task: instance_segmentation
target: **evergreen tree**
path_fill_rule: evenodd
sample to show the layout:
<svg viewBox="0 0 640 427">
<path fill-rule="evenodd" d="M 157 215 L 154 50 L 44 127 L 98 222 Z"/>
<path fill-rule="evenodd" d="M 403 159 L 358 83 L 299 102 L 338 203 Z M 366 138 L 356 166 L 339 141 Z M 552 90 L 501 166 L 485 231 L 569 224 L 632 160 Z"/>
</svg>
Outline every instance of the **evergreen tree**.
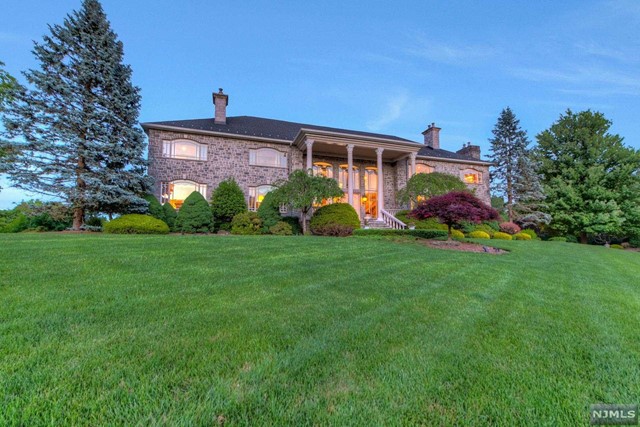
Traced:
<svg viewBox="0 0 640 427">
<path fill-rule="evenodd" d="M 166 222 L 165 215 L 163 207 L 155 196 L 151 194 L 147 194 L 142 197 L 148 202 L 148 209 L 147 214 L 153 217 L 161 220 Z"/>
<path fill-rule="evenodd" d="M 508 106 L 502 111 L 492 132 L 494 136 L 490 141 L 492 154 L 488 157 L 494 164 L 492 172 L 492 192 L 505 200 L 505 208 L 509 222 L 515 220 L 514 205 L 518 197 L 514 184 L 521 173 L 520 167 L 524 164 L 519 160 L 525 156 L 529 142 L 526 131 L 522 130 L 518 119 Z"/>
<path fill-rule="evenodd" d="M 242 190 L 233 178 L 231 178 L 221 182 L 217 188 L 213 191 L 211 199 L 211 211 L 213 215 L 215 229 L 221 229 L 229 231 L 231 228 L 231 223 L 235 215 L 242 213 L 247 211 L 247 205 Z"/>
<path fill-rule="evenodd" d="M 258 215 L 262 221 L 265 231 L 268 231 L 271 227 L 275 225 L 282 220 L 282 216 L 280 213 L 280 208 L 271 191 L 265 195 L 265 196 L 257 210 Z"/>
<path fill-rule="evenodd" d="M 0 113 L 2 112 L 6 103 L 12 98 L 12 94 L 19 88 L 19 84 L 17 83 L 16 79 L 3 69 L 4 63 L 0 60 Z M 15 154 L 15 146 L 6 141 L 0 141 L 0 173 L 4 173 L 9 170 L 10 164 L 12 163 L 12 159 Z"/>
<path fill-rule="evenodd" d="M 41 68 L 23 73 L 31 87 L 16 91 L 15 99 L 10 102 L 4 122 L 8 136 L 24 140 L 9 172 L 10 179 L 16 187 L 39 193 L 60 197 L 70 204 L 74 211 L 73 229 L 82 227 L 86 211 L 114 213 L 125 212 L 145 212 L 148 204 L 140 196 L 149 188 L 149 179 L 143 175 L 147 164 L 143 157 L 146 145 L 144 135 L 137 125 L 140 102 L 139 89 L 131 84 L 131 67 L 123 64 L 123 46 L 112 29 L 98 0 L 84 0 L 81 9 L 67 16 L 62 25 L 49 26 L 51 35 L 46 35 L 41 43 L 36 43 L 33 51 Z"/>
<path fill-rule="evenodd" d="M 213 229 L 213 219 L 209 205 L 204 197 L 199 192 L 194 191 L 186 198 L 179 211 L 175 223 L 175 230 L 184 233 L 207 233 Z"/>
<path fill-rule="evenodd" d="M 162 205 L 164 220 L 172 231 L 176 230 L 175 229 L 175 224 L 177 216 L 177 214 L 175 210 L 171 204 L 167 202 Z"/>
<path fill-rule="evenodd" d="M 638 228 L 640 221 L 640 152 L 624 145 L 622 137 L 608 133 L 611 123 L 601 113 L 589 111 L 577 113 L 568 110 L 550 128 L 537 135 L 538 145 L 535 150 L 550 212 L 553 219 L 551 225 L 555 230 L 579 236 L 581 243 L 587 243 L 588 235 L 612 235 L 633 234 Z"/>
<path fill-rule="evenodd" d="M 536 165 L 531 153 L 528 149 L 518 160 L 517 165 L 518 174 L 513 184 L 515 196 L 513 210 L 517 223 L 523 228 L 538 228 L 542 225 L 550 224 L 551 216 L 546 212 L 548 208 L 545 202 L 546 198 L 540 177 L 536 171 Z"/>
</svg>

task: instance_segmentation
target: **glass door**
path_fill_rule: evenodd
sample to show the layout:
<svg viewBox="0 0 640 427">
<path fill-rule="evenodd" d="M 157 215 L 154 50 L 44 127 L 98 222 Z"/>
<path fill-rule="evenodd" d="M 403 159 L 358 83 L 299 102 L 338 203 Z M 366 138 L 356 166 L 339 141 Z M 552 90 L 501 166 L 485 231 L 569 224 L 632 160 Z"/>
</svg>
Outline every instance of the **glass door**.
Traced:
<svg viewBox="0 0 640 427">
<path fill-rule="evenodd" d="M 377 209 L 377 190 L 378 186 L 377 171 L 377 167 L 365 167 L 365 191 L 363 200 L 365 214 L 365 218 L 377 218 L 378 214 Z"/>
</svg>

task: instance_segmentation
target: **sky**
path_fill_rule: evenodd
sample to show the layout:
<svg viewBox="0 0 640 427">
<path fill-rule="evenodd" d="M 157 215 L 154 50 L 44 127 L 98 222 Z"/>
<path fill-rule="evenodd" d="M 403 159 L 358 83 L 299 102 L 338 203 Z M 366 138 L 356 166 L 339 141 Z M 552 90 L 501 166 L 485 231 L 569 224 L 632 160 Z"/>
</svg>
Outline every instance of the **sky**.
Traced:
<svg viewBox="0 0 640 427">
<path fill-rule="evenodd" d="M 488 154 L 490 134 L 502 109 L 511 106 L 532 141 L 568 108 L 577 111 L 590 109 L 602 112 L 613 124 L 610 132 L 622 135 L 627 145 L 640 149 L 640 0 L 601 1 L 385 1 L 248 1 L 102 0 L 102 4 L 115 32 L 124 44 L 126 62 L 132 66 L 134 83 L 142 89 L 140 122 L 213 117 L 212 92 L 221 87 L 229 94 L 228 116 L 247 115 L 389 134 L 421 142 L 421 133 L 432 121 L 441 128 L 441 148 L 456 151 L 467 141 L 481 146 L 483 155 Z M 21 71 L 38 67 L 30 49 L 48 33 L 47 24 L 61 24 L 66 14 L 80 8 L 81 0 L 16 0 L 4 3 L 0 21 L 0 58 L 7 70 L 24 82 Z M 33 196 L 9 187 L 6 180 L 0 180 L 0 210 Z"/>
</svg>

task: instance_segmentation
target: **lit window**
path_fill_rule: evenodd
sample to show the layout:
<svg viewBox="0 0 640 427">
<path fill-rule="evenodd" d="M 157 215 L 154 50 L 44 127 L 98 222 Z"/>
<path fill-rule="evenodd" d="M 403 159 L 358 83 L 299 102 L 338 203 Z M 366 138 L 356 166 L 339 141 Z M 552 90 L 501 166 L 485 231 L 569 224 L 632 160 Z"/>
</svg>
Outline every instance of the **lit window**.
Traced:
<svg viewBox="0 0 640 427">
<path fill-rule="evenodd" d="M 348 164 L 344 164 L 339 166 L 339 185 L 341 189 L 348 189 Z M 354 191 L 360 188 L 359 184 L 360 180 L 359 168 L 357 166 L 353 166 Z"/>
<path fill-rule="evenodd" d="M 434 170 L 434 168 L 425 164 L 421 163 L 417 163 L 419 164 L 416 164 L 416 173 L 423 173 L 428 174 L 433 172 Z"/>
<path fill-rule="evenodd" d="M 163 141 L 163 157 L 179 159 L 196 160 L 207 160 L 207 145 L 203 144 L 199 144 L 188 140 L 177 140 L 173 141 Z"/>
<path fill-rule="evenodd" d="M 161 183 L 161 189 L 162 203 L 170 203 L 174 208 L 179 209 L 182 205 L 184 201 L 192 192 L 196 191 L 206 197 L 206 185 L 197 183 L 192 181 L 182 180 L 177 180 L 179 181 L 165 182 Z"/>
<path fill-rule="evenodd" d="M 256 166 L 264 166 L 286 168 L 287 166 L 287 162 L 286 153 L 281 152 L 277 150 L 268 148 L 264 148 L 262 149 L 251 149 L 249 153 L 249 164 Z"/>
<path fill-rule="evenodd" d="M 365 188 L 366 192 L 372 192 L 377 191 L 378 186 L 377 171 L 377 167 L 365 167 Z"/>
<path fill-rule="evenodd" d="M 463 181 L 467 184 L 482 184 L 482 173 L 478 171 L 472 169 L 469 169 L 462 171 Z"/>
<path fill-rule="evenodd" d="M 264 186 L 253 187 L 249 187 L 249 207 L 248 205 L 250 211 L 256 211 L 259 207 L 267 193 L 273 190 L 274 187 L 270 185 L 262 185 Z"/>
<path fill-rule="evenodd" d="M 313 175 L 316 176 L 322 176 L 328 178 L 333 178 L 333 167 L 331 164 L 323 162 L 317 162 L 313 163 Z"/>
</svg>

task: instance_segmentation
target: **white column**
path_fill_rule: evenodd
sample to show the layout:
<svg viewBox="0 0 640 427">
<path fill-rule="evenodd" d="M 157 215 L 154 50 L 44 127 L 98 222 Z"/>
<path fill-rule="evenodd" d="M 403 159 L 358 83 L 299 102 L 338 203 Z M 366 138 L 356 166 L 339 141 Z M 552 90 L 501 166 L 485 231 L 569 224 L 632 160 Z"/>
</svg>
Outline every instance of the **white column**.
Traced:
<svg viewBox="0 0 640 427">
<path fill-rule="evenodd" d="M 378 179 L 377 200 L 378 220 L 382 220 L 382 211 L 384 208 L 384 202 L 383 175 L 383 171 L 382 154 L 384 150 L 383 148 L 376 149 L 377 157 L 377 173 Z"/>
<path fill-rule="evenodd" d="M 348 179 L 347 183 L 348 191 L 348 203 L 353 206 L 353 196 L 354 184 L 353 161 L 353 152 L 354 144 L 347 144 L 348 164 Z"/>
<path fill-rule="evenodd" d="M 417 153 L 411 153 L 411 171 L 409 177 L 409 178 L 416 174 L 416 161 Z"/>
<path fill-rule="evenodd" d="M 310 139 L 307 139 L 306 142 L 306 156 L 307 154 L 306 171 L 307 173 L 311 173 L 308 171 L 312 170 L 313 166 L 312 159 L 312 148 L 314 141 Z"/>
</svg>

